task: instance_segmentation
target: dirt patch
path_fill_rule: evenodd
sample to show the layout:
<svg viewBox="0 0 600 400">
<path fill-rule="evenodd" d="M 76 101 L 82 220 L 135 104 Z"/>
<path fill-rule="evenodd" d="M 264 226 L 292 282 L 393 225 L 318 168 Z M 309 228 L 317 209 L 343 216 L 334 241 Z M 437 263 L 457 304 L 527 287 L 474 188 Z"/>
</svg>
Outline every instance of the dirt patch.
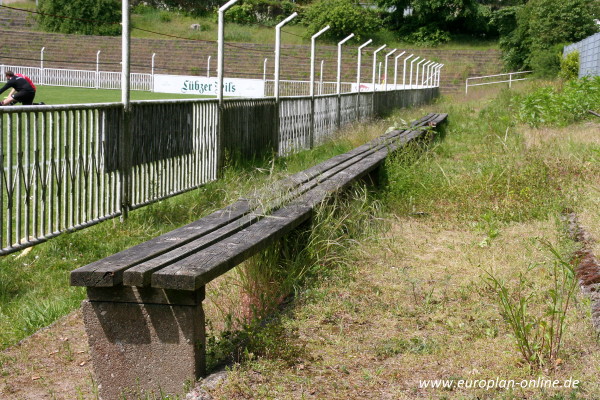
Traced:
<svg viewBox="0 0 600 400">
<path fill-rule="evenodd" d="M 76 311 L 62 318 L 47 328 L 41 330 L 18 344 L 0 353 L 0 399 L 29 400 L 54 399 L 52 400 L 92 399 L 96 398 L 87 341 L 80 312 Z"/>
</svg>

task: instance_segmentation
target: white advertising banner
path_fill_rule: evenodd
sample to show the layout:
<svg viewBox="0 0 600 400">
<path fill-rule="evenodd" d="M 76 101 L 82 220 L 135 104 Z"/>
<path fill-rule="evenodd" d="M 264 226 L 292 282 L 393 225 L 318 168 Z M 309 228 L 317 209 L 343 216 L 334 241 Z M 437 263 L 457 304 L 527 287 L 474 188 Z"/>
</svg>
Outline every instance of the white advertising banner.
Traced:
<svg viewBox="0 0 600 400">
<path fill-rule="evenodd" d="M 154 74 L 154 92 L 165 93 L 194 94 L 198 95 L 217 96 L 218 82 L 217 78 L 210 78 L 194 76 L 166 75 Z M 238 97 L 253 98 L 264 97 L 264 90 L 265 84 L 263 80 L 257 79 L 224 78 L 224 97 Z"/>
</svg>

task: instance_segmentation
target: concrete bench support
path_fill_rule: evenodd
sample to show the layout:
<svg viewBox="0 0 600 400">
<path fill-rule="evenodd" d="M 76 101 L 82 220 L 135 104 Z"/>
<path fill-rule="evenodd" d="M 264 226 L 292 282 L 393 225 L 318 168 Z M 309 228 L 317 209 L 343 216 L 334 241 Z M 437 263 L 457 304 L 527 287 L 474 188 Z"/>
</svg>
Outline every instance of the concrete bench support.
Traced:
<svg viewBox="0 0 600 400">
<path fill-rule="evenodd" d="M 101 398 L 107 400 L 120 399 L 129 394 L 136 396 L 141 392 L 149 392 L 169 394 L 181 394 L 184 390 L 183 383 L 192 383 L 205 373 L 205 322 L 202 304 L 204 297 L 204 287 L 194 292 L 173 291 L 130 287 L 115 288 L 88 288 L 88 300 L 83 301 L 82 308 L 86 331 L 89 341 L 95 376 L 100 385 L 99 390 Z M 137 384 L 131 388 L 132 381 Z"/>
</svg>

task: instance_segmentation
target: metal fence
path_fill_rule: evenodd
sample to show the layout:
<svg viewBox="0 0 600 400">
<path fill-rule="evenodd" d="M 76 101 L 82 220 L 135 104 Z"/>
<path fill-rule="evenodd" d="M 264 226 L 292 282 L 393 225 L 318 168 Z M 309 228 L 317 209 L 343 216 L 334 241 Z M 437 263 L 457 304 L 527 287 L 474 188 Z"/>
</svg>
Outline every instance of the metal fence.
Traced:
<svg viewBox="0 0 600 400">
<path fill-rule="evenodd" d="M 586 38 L 581 41 L 564 47 L 563 54 L 565 56 L 574 51 L 579 51 L 579 77 L 590 76 L 596 76 L 600 75 L 600 32 Z"/>
<path fill-rule="evenodd" d="M 389 111 L 394 108 L 427 102 L 437 95 L 438 88 L 337 95 L 290 97 L 279 99 L 227 99 L 220 110 L 217 100 L 170 100 L 131 102 L 129 135 L 124 133 L 122 103 L 52 106 L 4 107 L 0 111 L 0 254 L 5 254 L 37 243 L 64 232 L 84 227 L 122 214 L 128 210 L 196 188 L 217 178 L 219 162 L 226 153 L 246 157 L 251 157 L 266 152 L 284 155 L 319 144 L 332 137 L 336 129 L 347 124 Z"/>
</svg>

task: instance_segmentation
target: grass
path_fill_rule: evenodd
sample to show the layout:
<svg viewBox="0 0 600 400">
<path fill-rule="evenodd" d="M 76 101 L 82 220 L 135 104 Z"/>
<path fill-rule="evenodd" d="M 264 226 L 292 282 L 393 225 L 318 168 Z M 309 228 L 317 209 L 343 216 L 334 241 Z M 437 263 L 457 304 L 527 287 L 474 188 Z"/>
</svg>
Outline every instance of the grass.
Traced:
<svg viewBox="0 0 600 400">
<path fill-rule="evenodd" d="M 37 87 L 36 102 L 43 102 L 48 105 L 67 104 L 106 103 L 104 102 L 121 102 L 121 94 L 120 90 L 91 89 L 81 88 L 72 88 L 53 86 L 45 86 L 41 85 Z M 173 99 L 189 99 L 208 98 L 209 96 L 157 93 L 141 91 L 130 91 L 131 100 L 150 100 Z"/>
</svg>

